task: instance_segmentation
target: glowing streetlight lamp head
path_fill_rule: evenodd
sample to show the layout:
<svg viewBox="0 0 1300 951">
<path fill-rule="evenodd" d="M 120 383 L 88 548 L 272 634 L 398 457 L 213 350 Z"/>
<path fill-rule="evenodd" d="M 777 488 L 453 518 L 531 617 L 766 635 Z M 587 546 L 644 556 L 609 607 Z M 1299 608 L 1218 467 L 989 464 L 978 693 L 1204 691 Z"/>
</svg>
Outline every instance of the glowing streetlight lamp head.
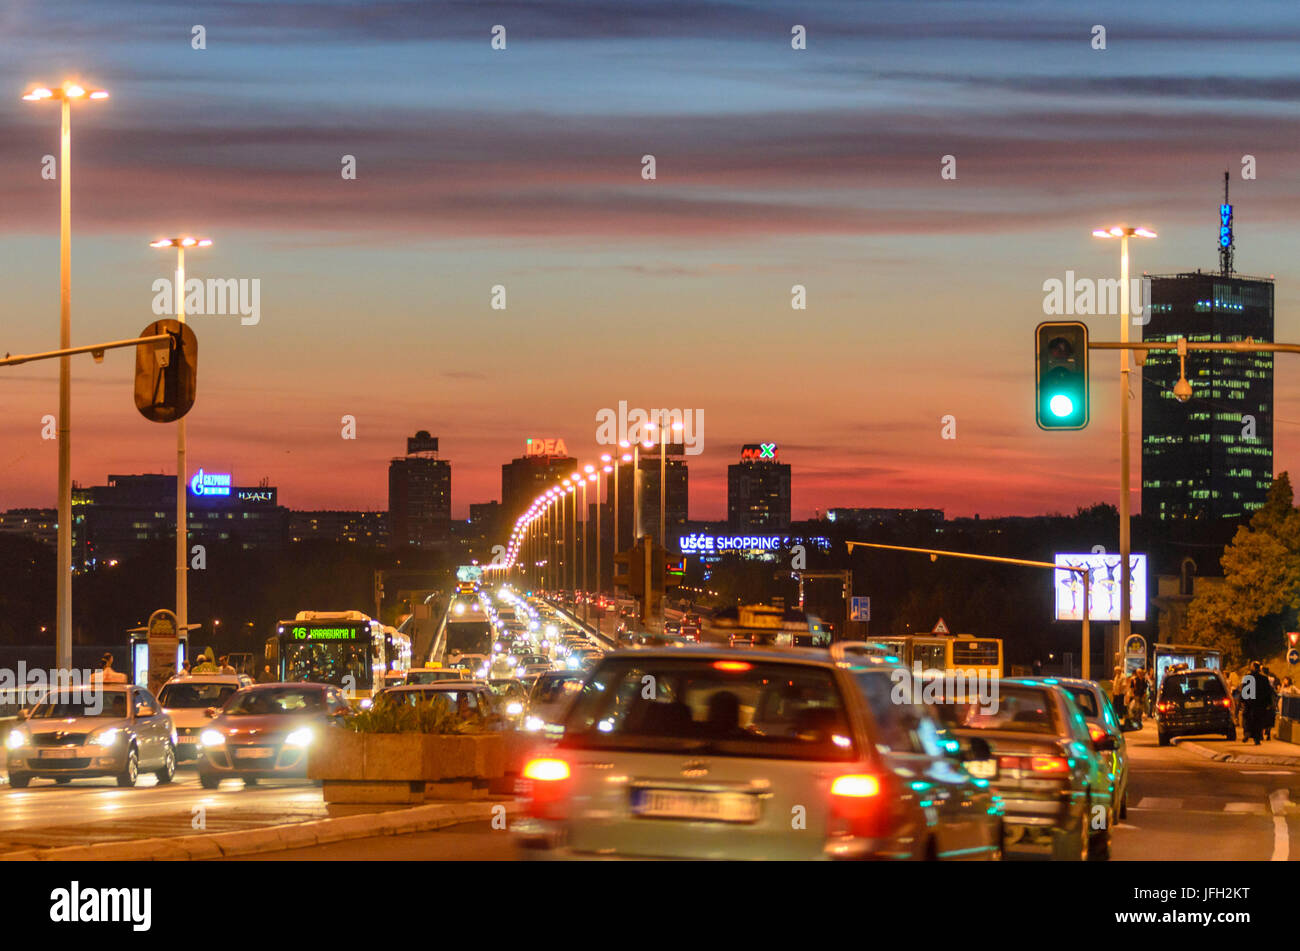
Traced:
<svg viewBox="0 0 1300 951">
<path fill-rule="evenodd" d="M 1145 238 L 1156 238 L 1157 234 L 1149 229 L 1143 227 L 1135 228 L 1133 233 L 1137 236 Z"/>
<path fill-rule="evenodd" d="M 581 473 L 575 470 L 573 474 L 570 477 L 571 480 L 577 481 L 581 481 Z"/>
<path fill-rule="evenodd" d="M 627 440 L 621 440 L 618 444 L 620 448 L 625 449 L 631 448 L 631 443 Z"/>
<path fill-rule="evenodd" d="M 1110 238 L 1111 236 L 1109 232 L 1101 229 L 1097 229 L 1092 232 L 1093 237 L 1104 238 Z"/>
<path fill-rule="evenodd" d="M 592 473 L 588 473 L 587 478 L 588 481 L 595 481 L 598 477 L 598 473 L 594 472 L 590 472 Z"/>
<path fill-rule="evenodd" d="M 1114 237 L 1122 237 L 1124 233 L 1124 229 L 1118 226 L 1116 226 L 1109 229 L 1110 235 Z"/>
<path fill-rule="evenodd" d="M 71 83 L 64 86 L 64 96 L 71 98 L 79 98 L 86 95 L 86 90 L 81 86 L 75 83 Z"/>
<path fill-rule="evenodd" d="M 588 464 L 583 467 L 583 472 L 590 473 L 596 470 L 593 464 Z"/>
<path fill-rule="evenodd" d="M 609 453 L 601 454 L 600 460 L 604 463 L 610 463 L 612 458 L 612 457 Z"/>
<path fill-rule="evenodd" d="M 53 97 L 53 91 L 46 87 L 35 87 L 21 97 L 25 101 L 39 101 Z"/>
<path fill-rule="evenodd" d="M 152 248 L 164 248 L 173 246 L 172 240 L 168 239 L 162 239 L 151 242 L 149 246 Z"/>
<path fill-rule="evenodd" d="M 606 474 L 613 473 L 613 465 L 605 465 L 603 468 L 603 472 Z"/>
<path fill-rule="evenodd" d="M 674 432 L 679 432 L 683 431 L 684 427 L 684 423 L 679 420 L 673 422 L 671 427 Z"/>
<path fill-rule="evenodd" d="M 626 453 L 621 456 L 621 461 L 625 463 L 632 461 L 632 455 Z"/>
<path fill-rule="evenodd" d="M 109 93 L 104 90 L 95 90 L 90 93 L 89 98 L 93 100 L 104 100 L 109 98 Z"/>
</svg>

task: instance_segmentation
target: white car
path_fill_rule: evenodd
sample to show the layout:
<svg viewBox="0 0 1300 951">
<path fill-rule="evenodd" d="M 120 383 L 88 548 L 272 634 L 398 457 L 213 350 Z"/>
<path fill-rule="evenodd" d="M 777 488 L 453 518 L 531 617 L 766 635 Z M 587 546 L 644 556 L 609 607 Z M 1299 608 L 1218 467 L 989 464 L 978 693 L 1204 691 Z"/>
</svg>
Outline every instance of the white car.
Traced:
<svg viewBox="0 0 1300 951">
<path fill-rule="evenodd" d="M 170 716 L 176 729 L 177 739 L 175 754 L 178 762 L 197 760 L 198 735 L 212 722 L 207 711 L 214 709 L 219 711 L 236 691 L 253 683 L 247 675 L 210 673 L 206 674 L 181 674 L 170 679 L 160 690 L 158 698 L 164 712 Z"/>
</svg>

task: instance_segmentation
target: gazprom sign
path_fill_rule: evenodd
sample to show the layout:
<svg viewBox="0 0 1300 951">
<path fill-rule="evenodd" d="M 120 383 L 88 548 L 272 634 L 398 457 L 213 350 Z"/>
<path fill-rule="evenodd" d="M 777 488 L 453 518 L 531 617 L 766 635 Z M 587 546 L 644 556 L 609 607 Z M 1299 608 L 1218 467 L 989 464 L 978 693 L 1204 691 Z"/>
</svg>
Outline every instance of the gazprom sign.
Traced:
<svg viewBox="0 0 1300 951">
<path fill-rule="evenodd" d="M 231 492 L 231 484 L 232 476 L 228 473 L 206 473 L 200 468 L 190 480 L 190 492 L 196 496 L 229 496 Z"/>
</svg>

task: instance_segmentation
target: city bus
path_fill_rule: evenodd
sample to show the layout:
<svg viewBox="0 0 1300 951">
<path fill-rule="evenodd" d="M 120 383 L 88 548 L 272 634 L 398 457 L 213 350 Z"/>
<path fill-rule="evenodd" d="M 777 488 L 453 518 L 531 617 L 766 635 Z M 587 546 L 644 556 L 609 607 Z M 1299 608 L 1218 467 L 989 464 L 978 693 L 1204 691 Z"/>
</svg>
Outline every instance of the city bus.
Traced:
<svg viewBox="0 0 1300 951">
<path fill-rule="evenodd" d="M 279 622 L 274 637 L 266 639 L 266 658 L 280 681 L 326 683 L 342 688 L 351 701 L 359 703 L 372 697 L 375 691 L 382 688 L 386 670 L 404 671 L 410 668 L 411 650 L 409 637 L 383 625 L 359 611 L 331 612 L 299 611 L 293 619 Z"/>
<path fill-rule="evenodd" d="M 1003 644 L 1000 638 L 969 635 L 932 635 L 891 635 L 871 637 L 870 640 L 891 649 L 903 665 L 910 668 L 919 661 L 923 670 L 966 671 L 988 672 L 1000 677 L 1003 672 Z"/>
</svg>

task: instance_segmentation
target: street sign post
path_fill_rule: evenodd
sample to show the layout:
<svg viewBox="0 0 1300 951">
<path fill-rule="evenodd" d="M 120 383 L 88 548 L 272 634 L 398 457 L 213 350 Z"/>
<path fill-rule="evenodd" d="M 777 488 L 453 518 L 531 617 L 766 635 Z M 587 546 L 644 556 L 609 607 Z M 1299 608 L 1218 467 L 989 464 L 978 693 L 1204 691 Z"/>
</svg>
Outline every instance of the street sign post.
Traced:
<svg viewBox="0 0 1300 951">
<path fill-rule="evenodd" d="M 851 614 L 850 619 L 854 621 L 870 622 L 871 618 L 871 601 L 870 597 L 853 596 L 851 599 Z"/>
<path fill-rule="evenodd" d="M 148 664 L 148 689 L 155 690 L 175 674 L 178 655 L 179 637 L 176 615 L 173 611 L 166 609 L 158 609 L 151 614 L 147 624 Z"/>
</svg>

